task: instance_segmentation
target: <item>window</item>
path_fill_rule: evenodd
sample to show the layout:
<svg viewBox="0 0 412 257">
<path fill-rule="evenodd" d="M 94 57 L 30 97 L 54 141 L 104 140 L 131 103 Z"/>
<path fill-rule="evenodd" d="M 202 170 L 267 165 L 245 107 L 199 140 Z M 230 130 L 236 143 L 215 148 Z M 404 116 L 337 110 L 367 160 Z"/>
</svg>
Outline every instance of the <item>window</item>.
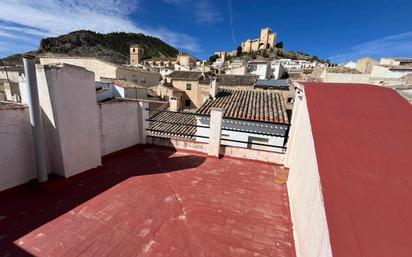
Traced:
<svg viewBox="0 0 412 257">
<path fill-rule="evenodd" d="M 191 90 L 192 86 L 192 84 L 188 83 L 186 85 L 186 90 Z"/>
<path fill-rule="evenodd" d="M 191 105 L 191 101 L 189 100 L 185 100 L 185 106 L 190 107 Z"/>
<path fill-rule="evenodd" d="M 169 101 L 169 96 L 164 96 L 164 99 L 165 101 Z"/>
<path fill-rule="evenodd" d="M 135 53 L 136 49 L 134 47 L 133 49 L 133 53 Z"/>
<path fill-rule="evenodd" d="M 260 144 L 267 144 L 268 142 L 268 138 L 264 138 L 258 137 L 249 136 L 248 139 L 248 144 L 247 148 L 252 149 L 268 150 L 267 149 L 267 147 Z"/>
</svg>

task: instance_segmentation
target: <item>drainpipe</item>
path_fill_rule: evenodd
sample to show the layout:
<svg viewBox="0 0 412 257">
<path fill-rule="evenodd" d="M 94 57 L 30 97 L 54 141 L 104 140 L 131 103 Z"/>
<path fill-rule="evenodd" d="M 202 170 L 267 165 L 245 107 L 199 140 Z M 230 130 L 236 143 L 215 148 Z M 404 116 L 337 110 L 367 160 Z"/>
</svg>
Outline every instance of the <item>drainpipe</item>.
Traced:
<svg viewBox="0 0 412 257">
<path fill-rule="evenodd" d="M 35 60 L 35 56 L 29 55 L 24 55 L 23 59 L 25 75 L 26 87 L 28 101 L 30 116 L 30 120 L 32 128 L 32 136 L 34 151 L 35 162 L 38 182 L 42 182 L 47 181 L 48 177 L 47 167 L 46 162 L 46 154 L 44 142 L 44 135 L 42 119 L 42 114 L 39 101 L 38 87 L 36 75 Z"/>
</svg>

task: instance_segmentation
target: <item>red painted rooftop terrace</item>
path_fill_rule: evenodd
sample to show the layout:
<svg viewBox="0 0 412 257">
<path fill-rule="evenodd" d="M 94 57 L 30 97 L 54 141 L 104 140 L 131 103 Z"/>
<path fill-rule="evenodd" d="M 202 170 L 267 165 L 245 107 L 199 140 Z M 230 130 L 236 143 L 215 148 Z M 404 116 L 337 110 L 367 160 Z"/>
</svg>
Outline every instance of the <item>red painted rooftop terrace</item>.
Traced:
<svg viewBox="0 0 412 257">
<path fill-rule="evenodd" d="M 184 152 L 175 152 L 169 149 L 140 145 L 103 158 L 103 166 L 83 173 L 68 179 L 54 178 L 43 184 L 30 183 L 0 193 L 0 202 L 5 204 L 0 206 L 0 256 L 280 256 L 284 257 L 295 256 L 286 186 L 274 183 L 274 170 L 280 168 L 270 164 L 227 158 L 208 158 L 203 155 Z"/>
</svg>

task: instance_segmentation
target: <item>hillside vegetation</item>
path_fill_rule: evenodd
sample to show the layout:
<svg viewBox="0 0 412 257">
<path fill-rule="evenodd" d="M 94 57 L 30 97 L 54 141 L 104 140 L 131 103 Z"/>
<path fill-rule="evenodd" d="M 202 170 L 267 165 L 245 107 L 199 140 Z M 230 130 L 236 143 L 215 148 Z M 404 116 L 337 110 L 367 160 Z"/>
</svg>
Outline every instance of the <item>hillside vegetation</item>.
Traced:
<svg viewBox="0 0 412 257">
<path fill-rule="evenodd" d="M 103 34 L 85 30 L 80 30 L 56 37 L 50 37 L 41 40 L 39 49 L 29 53 L 34 54 L 54 54 L 75 56 L 98 57 L 107 61 L 120 64 L 129 62 L 129 46 L 133 44 L 140 44 L 144 49 L 144 58 L 157 57 L 169 57 L 178 55 L 178 50 L 164 42 L 158 38 L 149 36 L 139 33 L 132 33 L 118 32 Z M 22 54 L 17 54 L 5 58 L 1 61 L 5 64 L 12 65 L 21 63 L 21 58 Z"/>
</svg>

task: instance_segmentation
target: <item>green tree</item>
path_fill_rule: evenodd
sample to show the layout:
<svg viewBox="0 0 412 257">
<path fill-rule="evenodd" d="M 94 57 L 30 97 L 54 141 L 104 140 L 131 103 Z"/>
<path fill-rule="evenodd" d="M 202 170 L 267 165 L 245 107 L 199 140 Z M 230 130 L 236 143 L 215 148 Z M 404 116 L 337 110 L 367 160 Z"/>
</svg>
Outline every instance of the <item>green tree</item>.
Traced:
<svg viewBox="0 0 412 257">
<path fill-rule="evenodd" d="M 242 47 L 240 46 L 238 46 L 236 52 L 236 56 L 238 57 L 242 55 Z"/>
<path fill-rule="evenodd" d="M 282 41 L 278 42 L 275 46 L 276 48 L 283 49 L 284 45 Z"/>
<path fill-rule="evenodd" d="M 213 63 L 219 58 L 218 55 L 215 54 L 215 55 L 210 56 L 209 58 L 209 62 Z"/>
</svg>

